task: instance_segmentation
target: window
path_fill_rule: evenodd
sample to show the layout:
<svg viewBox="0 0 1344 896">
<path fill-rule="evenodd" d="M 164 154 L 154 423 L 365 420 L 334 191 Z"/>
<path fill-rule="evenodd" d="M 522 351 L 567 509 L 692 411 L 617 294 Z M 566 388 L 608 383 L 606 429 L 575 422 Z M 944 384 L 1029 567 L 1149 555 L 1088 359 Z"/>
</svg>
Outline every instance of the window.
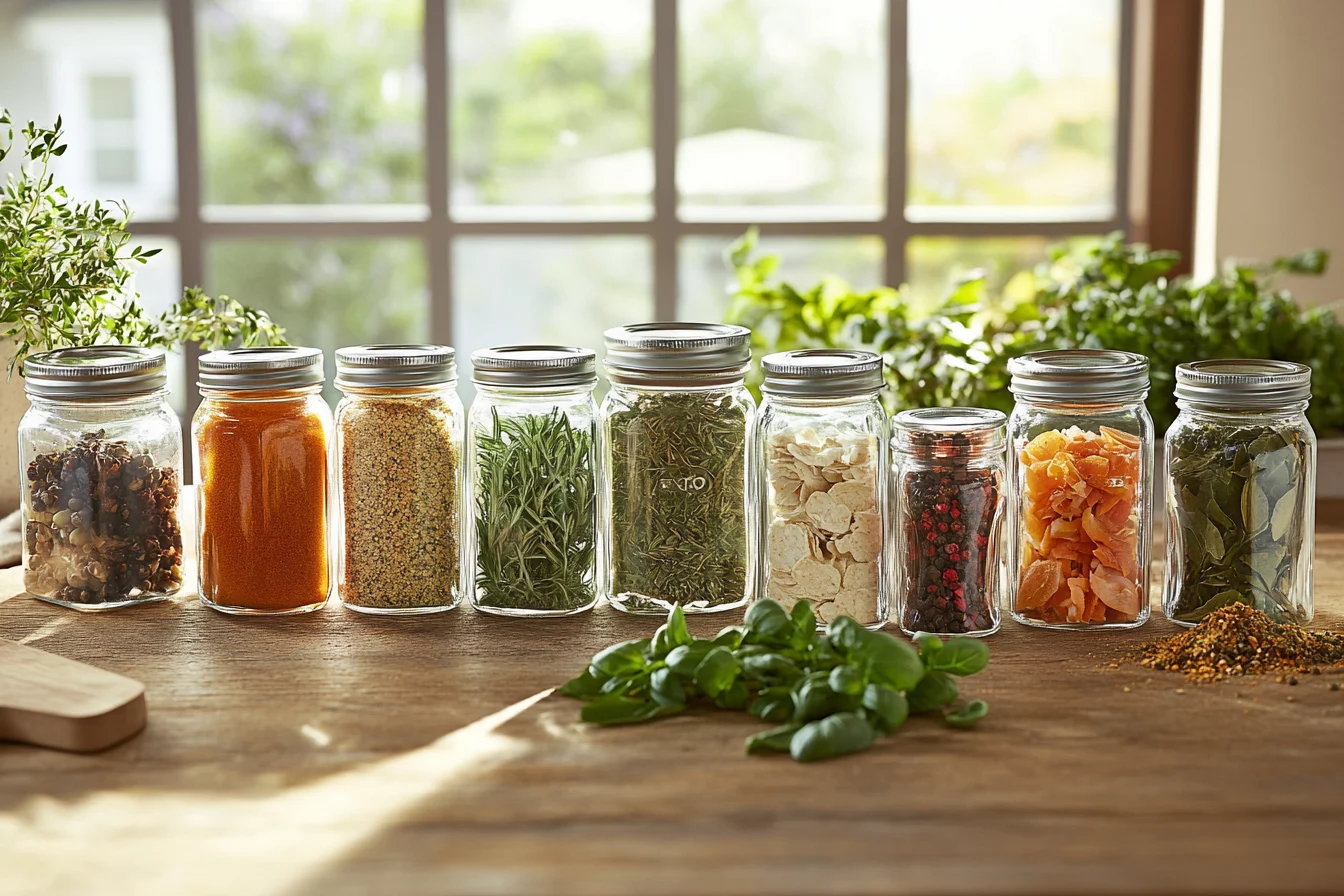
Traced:
<svg viewBox="0 0 1344 896">
<path fill-rule="evenodd" d="M 727 304 L 724 248 L 750 224 L 762 225 L 764 249 L 784 254 L 783 273 L 804 285 L 833 272 L 861 287 L 909 281 L 918 302 L 933 303 L 952 278 L 982 266 L 999 282 L 1042 257 L 1048 243 L 1125 229 L 1132 0 L 417 0 L 143 0 L 113 5 L 77 0 L 40 0 L 0 14 L 0 61 L 0 96 L 17 97 L 16 114 L 50 120 L 65 113 L 72 145 L 91 147 L 93 193 L 109 196 L 129 182 L 137 235 L 176 247 L 161 272 L 268 308 L 298 340 L 329 348 L 355 341 L 449 340 L 461 353 L 505 341 L 540 340 L 599 345 L 603 327 L 643 318 L 718 318 Z"/>
</svg>

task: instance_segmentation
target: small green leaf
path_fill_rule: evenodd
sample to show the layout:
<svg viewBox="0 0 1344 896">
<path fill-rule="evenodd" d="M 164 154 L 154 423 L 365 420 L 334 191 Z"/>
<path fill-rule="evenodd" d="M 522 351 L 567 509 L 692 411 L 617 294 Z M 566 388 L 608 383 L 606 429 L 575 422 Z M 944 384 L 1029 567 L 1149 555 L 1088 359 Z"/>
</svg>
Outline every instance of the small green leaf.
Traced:
<svg viewBox="0 0 1344 896">
<path fill-rule="evenodd" d="M 795 700 L 794 721 L 807 722 L 824 717 L 847 707 L 843 695 L 837 693 L 830 687 L 828 682 L 808 680 L 799 689 Z"/>
<path fill-rule="evenodd" d="M 650 693 L 654 700 L 664 707 L 679 706 L 684 706 L 686 702 L 686 694 L 682 681 L 671 668 L 664 667 L 653 672 L 650 681 Z"/>
<path fill-rule="evenodd" d="M 715 705 L 722 709 L 735 710 L 745 709 L 750 699 L 750 692 L 745 683 L 739 678 L 714 698 Z"/>
<path fill-rule="evenodd" d="M 919 653 L 909 644 L 885 632 L 864 633 L 870 636 L 861 654 L 869 679 L 889 685 L 898 690 L 906 691 L 916 686 L 925 673 L 924 663 Z M 940 655 L 945 651 L 945 647 L 934 655 Z"/>
<path fill-rule="evenodd" d="M 943 671 L 929 671 L 912 691 L 907 692 L 910 712 L 918 714 L 937 710 L 955 701 L 958 695 L 958 689 L 954 678 Z"/>
<path fill-rule="evenodd" d="M 938 636 L 927 632 L 917 632 L 911 637 L 918 647 L 923 657 L 942 648 L 943 642 Z"/>
<path fill-rule="evenodd" d="M 815 638 L 817 622 L 813 608 L 810 602 L 806 600 L 798 600 L 789 613 L 798 634 L 805 637 L 808 643 Z"/>
<path fill-rule="evenodd" d="M 665 624 L 667 628 L 669 642 L 674 647 L 689 645 L 693 640 L 688 630 L 683 609 L 678 605 L 671 610 Z"/>
<path fill-rule="evenodd" d="M 585 670 L 579 676 L 570 680 L 560 687 L 559 691 L 562 695 L 582 700 L 591 700 L 601 695 L 601 689 L 607 678 L 600 676 L 595 676 L 590 668 Z"/>
<path fill-rule="evenodd" d="M 582 721 L 603 725 L 627 724 L 647 721 L 656 717 L 664 712 L 664 708 L 654 701 L 632 698 L 620 695 L 606 695 L 584 705 L 581 712 Z"/>
<path fill-rule="evenodd" d="M 791 741 L 794 735 L 802 726 L 790 723 L 754 735 L 746 740 L 746 753 L 755 754 L 770 752 L 789 753 Z"/>
<path fill-rule="evenodd" d="M 966 676 L 980 671 L 985 668 L 989 660 L 989 651 L 987 645 L 976 639 L 958 637 L 946 642 L 942 649 L 931 654 L 925 654 L 925 664 L 928 669 L 943 671 L 953 675 Z"/>
<path fill-rule="evenodd" d="M 822 760 L 865 750 L 871 746 L 875 738 L 874 730 L 865 717 L 857 712 L 841 712 L 806 724 L 793 735 L 790 744 L 790 753 L 797 762 L 809 762 Z"/>
<path fill-rule="evenodd" d="M 868 684 L 863 693 L 862 702 L 863 707 L 875 715 L 874 725 L 882 734 L 888 734 L 903 723 L 909 715 L 909 703 L 904 693 L 880 684 Z"/>
<path fill-rule="evenodd" d="M 665 660 L 667 666 L 683 677 L 689 677 L 693 676 L 698 666 L 713 647 L 709 641 L 695 641 L 690 644 L 679 646 L 670 651 Z"/>
<path fill-rule="evenodd" d="M 594 656 L 591 665 L 597 672 L 609 676 L 634 673 L 644 670 L 646 663 L 644 652 L 650 645 L 648 638 L 622 642 L 609 646 Z"/>
<path fill-rule="evenodd" d="M 794 711 L 794 705 L 793 694 L 789 688 L 781 687 L 763 689 L 751 703 L 748 712 L 752 715 L 769 722 L 784 722 L 792 716 Z"/>
<path fill-rule="evenodd" d="M 778 602 L 768 598 L 763 598 L 753 602 L 746 613 L 744 621 L 746 632 L 743 641 L 751 643 L 787 644 L 795 632 L 793 620 Z"/>
<path fill-rule="evenodd" d="M 973 700 L 955 710 L 945 714 L 943 718 L 946 723 L 953 727 L 966 729 L 974 727 L 988 714 L 988 704 L 982 700 Z"/>
<path fill-rule="evenodd" d="M 866 677 L 860 669 L 850 665 L 841 665 L 831 670 L 828 683 L 831 689 L 837 693 L 855 696 L 862 693 L 866 684 Z"/>
<path fill-rule="evenodd" d="M 742 643 L 745 631 L 741 626 L 730 626 L 721 630 L 712 641 L 711 644 L 716 647 L 724 647 L 731 650 L 736 650 Z"/>
<path fill-rule="evenodd" d="M 736 681 L 742 670 L 742 665 L 726 647 L 713 647 L 695 669 L 694 676 L 695 683 L 709 698 L 715 698 L 728 689 Z"/>
</svg>

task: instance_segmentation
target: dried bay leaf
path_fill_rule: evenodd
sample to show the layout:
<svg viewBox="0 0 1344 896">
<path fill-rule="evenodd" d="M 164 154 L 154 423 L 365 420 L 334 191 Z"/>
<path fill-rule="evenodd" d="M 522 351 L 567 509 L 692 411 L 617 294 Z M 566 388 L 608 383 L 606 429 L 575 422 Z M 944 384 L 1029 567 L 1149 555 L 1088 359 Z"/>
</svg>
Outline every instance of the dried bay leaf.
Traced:
<svg viewBox="0 0 1344 896">
<path fill-rule="evenodd" d="M 1252 475 L 1247 480 L 1242 493 L 1241 507 L 1243 521 L 1248 531 L 1256 533 L 1268 527 L 1269 523 L 1269 504 L 1268 499 L 1263 490 Z"/>
<path fill-rule="evenodd" d="M 1275 541 L 1282 540 L 1287 533 L 1295 512 L 1297 495 L 1299 490 L 1298 486 L 1294 485 L 1278 499 L 1274 509 L 1271 521 L 1271 534 Z"/>
</svg>

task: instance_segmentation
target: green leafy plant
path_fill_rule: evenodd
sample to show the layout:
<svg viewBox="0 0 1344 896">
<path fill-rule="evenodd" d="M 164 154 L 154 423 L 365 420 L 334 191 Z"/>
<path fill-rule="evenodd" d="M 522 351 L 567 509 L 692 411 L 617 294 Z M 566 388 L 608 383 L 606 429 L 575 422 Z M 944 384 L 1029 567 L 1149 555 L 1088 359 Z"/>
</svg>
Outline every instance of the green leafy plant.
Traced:
<svg viewBox="0 0 1344 896">
<path fill-rule="evenodd" d="M 0 199 L 0 338 L 12 340 L 14 349 L 8 365 L 10 374 L 32 352 L 58 347 L 114 343 L 170 348 L 186 342 L 199 342 L 211 349 L 235 342 L 248 345 L 283 343 L 283 331 L 265 314 L 222 296 L 214 300 L 195 288 L 188 289 L 170 311 L 156 317 L 147 313 L 128 292 L 132 270 L 159 252 L 128 246 L 130 210 L 124 203 L 83 202 L 72 199 L 51 173 L 52 162 L 66 152 L 60 118 L 51 129 L 40 128 L 30 121 L 23 129 L 18 170 L 7 177 Z M 0 109 L 0 163 L 15 152 L 14 129 L 8 112 Z"/>
<path fill-rule="evenodd" d="M 1166 276 L 1179 256 L 1124 242 L 1116 233 L 1092 247 L 1072 252 L 1059 246 L 1033 272 L 1014 278 L 1004 295 L 992 296 L 983 277 L 976 274 L 957 283 L 931 315 L 915 316 L 905 288 L 855 292 L 837 278 L 828 278 L 804 293 L 774 278 L 778 258 L 756 255 L 757 235 L 754 228 L 733 245 L 728 256 L 738 282 L 726 319 L 753 328 L 756 354 L 806 347 L 862 348 L 882 353 L 888 362 L 884 401 L 890 410 L 956 404 L 1009 410 L 1007 361 L 1025 352 L 1050 348 L 1101 347 L 1141 353 L 1150 358 L 1153 386 L 1147 403 L 1160 432 L 1174 420 L 1174 368 L 1185 361 L 1224 357 L 1269 358 L 1307 363 L 1314 369 L 1311 421 L 1320 432 L 1344 429 L 1344 329 L 1329 308 L 1302 309 L 1276 281 L 1284 273 L 1320 275 L 1329 257 L 1320 249 L 1262 264 L 1229 262 L 1208 283 Z"/>
<path fill-rule="evenodd" d="M 774 600 L 761 599 L 750 606 L 742 626 L 729 626 L 711 640 L 692 637 L 680 607 L 675 607 L 653 637 L 617 643 L 599 652 L 581 674 L 561 687 L 561 693 L 586 702 L 581 714 L 584 721 L 606 725 L 637 723 L 679 713 L 696 704 L 746 712 L 776 726 L 745 741 L 748 753 L 787 752 L 798 762 L 809 762 L 862 751 L 903 724 L 911 713 L 940 713 L 958 699 L 956 678 L 973 674 L 986 667 L 990 655 L 984 642 L 963 638 L 946 641 L 922 634 L 918 649 L 887 633 L 870 631 L 849 617 L 839 617 L 821 634 L 809 602 L 799 601 L 790 613 Z M 970 728 L 988 713 L 984 701 L 973 701 L 942 716 L 953 727 Z"/>
</svg>

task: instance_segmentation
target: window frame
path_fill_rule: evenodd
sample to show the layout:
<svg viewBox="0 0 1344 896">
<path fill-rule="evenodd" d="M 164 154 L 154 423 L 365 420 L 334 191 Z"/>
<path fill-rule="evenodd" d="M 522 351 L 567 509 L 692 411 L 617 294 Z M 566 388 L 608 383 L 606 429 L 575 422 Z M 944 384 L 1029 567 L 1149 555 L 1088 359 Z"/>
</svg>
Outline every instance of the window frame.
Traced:
<svg viewBox="0 0 1344 896">
<path fill-rule="evenodd" d="M 685 221 L 678 215 L 676 179 L 679 109 L 679 31 L 678 0 L 645 0 L 652 3 L 652 147 L 655 176 L 651 217 L 645 220 L 454 220 L 450 206 L 450 129 L 449 0 L 424 0 L 423 64 L 425 76 L 426 203 L 419 206 L 349 207 L 339 219 L 321 205 L 307 209 L 230 206 L 226 214 L 202 205 L 196 0 L 166 0 L 170 29 L 176 117 L 177 216 L 131 223 L 134 235 L 177 240 L 183 284 L 206 283 L 205 253 L 209 243 L 230 238 L 361 238 L 418 237 L 425 244 L 429 300 L 429 340 L 453 344 L 452 244 L 457 236 L 643 236 L 652 243 L 654 317 L 669 320 L 677 317 L 679 255 L 682 238 L 696 236 L 736 237 L 755 223 L 766 236 L 875 236 L 884 240 L 884 282 L 904 283 L 909 240 L 921 237 L 1067 237 L 1129 230 L 1130 173 L 1136 0 L 1119 0 L 1118 94 L 1113 208 L 1111 216 L 1080 219 L 1062 207 L 1058 216 L 992 220 L 958 215 L 956 207 L 941 211 L 936 220 L 910 220 L 906 215 L 908 66 L 907 61 L 908 0 L 886 0 L 887 100 L 885 211 L 881 217 L 867 220 L 819 219 L 790 221 Z M 188 390 L 188 418 L 200 401 L 194 390 Z M 187 370 L 194 369 L 198 351 L 187 346 Z"/>
</svg>

